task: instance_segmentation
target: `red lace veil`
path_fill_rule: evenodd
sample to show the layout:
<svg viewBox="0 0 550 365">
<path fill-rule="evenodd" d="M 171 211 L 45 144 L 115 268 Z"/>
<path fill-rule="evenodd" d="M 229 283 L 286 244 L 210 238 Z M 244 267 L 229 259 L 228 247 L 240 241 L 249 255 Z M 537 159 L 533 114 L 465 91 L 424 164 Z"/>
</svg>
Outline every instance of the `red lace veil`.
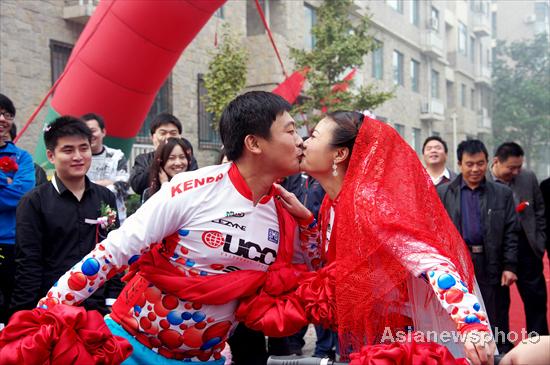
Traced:
<svg viewBox="0 0 550 365">
<path fill-rule="evenodd" d="M 438 253 L 448 258 L 455 266 L 462 278 L 466 278 L 469 291 L 473 289 L 474 271 L 468 251 L 459 233 L 454 226 L 441 203 L 431 180 L 415 153 L 393 128 L 379 121 L 365 117 L 357 137 L 343 185 L 335 207 L 335 220 L 330 246 L 336 248 L 337 271 L 336 304 L 341 350 L 344 354 L 359 351 L 362 345 L 378 343 L 386 327 L 396 329 L 412 324 L 412 318 L 403 315 L 410 306 L 411 297 L 406 284 L 411 273 L 403 266 L 401 258 L 413 253 Z"/>
</svg>

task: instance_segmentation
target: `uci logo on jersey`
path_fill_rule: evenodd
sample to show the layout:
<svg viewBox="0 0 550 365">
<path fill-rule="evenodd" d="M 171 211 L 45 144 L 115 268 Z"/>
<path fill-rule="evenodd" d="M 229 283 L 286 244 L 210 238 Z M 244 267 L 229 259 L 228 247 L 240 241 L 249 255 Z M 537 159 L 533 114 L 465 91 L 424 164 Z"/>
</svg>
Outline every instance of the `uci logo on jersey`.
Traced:
<svg viewBox="0 0 550 365">
<path fill-rule="evenodd" d="M 279 243 L 279 232 L 270 228 L 268 230 L 268 239 L 269 241 L 274 243 L 277 244 Z"/>
</svg>

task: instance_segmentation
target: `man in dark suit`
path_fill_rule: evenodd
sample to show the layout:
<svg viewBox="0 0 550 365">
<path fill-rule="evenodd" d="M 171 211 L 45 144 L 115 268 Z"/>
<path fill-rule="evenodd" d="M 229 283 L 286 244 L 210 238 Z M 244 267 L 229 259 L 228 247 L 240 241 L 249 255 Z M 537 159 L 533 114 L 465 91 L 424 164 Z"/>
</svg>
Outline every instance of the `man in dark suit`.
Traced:
<svg viewBox="0 0 550 365">
<path fill-rule="evenodd" d="M 531 171 L 522 168 L 524 157 L 523 149 L 517 143 L 507 142 L 499 146 L 496 151 L 488 178 L 510 187 L 514 194 L 514 201 L 521 226 L 518 243 L 518 279 L 517 283 L 519 292 L 524 304 L 528 332 L 534 331 L 541 335 L 549 335 L 546 315 L 547 307 L 547 295 L 543 269 L 543 259 L 545 248 L 546 235 L 545 231 L 544 202 L 535 174 Z"/>
<path fill-rule="evenodd" d="M 509 288 L 517 279 L 516 273 L 517 261 L 517 237 L 519 226 L 514 208 L 512 192 L 508 187 L 488 181 L 485 176 L 488 166 L 488 153 L 482 142 L 477 139 L 460 142 L 457 151 L 460 174 L 450 182 L 437 187 L 437 191 L 451 219 L 470 250 L 476 277 L 481 291 L 489 320 L 495 334 L 495 339 L 500 352 L 507 352 L 513 347 L 506 337 L 509 331 L 509 317 L 510 295 Z"/>
</svg>

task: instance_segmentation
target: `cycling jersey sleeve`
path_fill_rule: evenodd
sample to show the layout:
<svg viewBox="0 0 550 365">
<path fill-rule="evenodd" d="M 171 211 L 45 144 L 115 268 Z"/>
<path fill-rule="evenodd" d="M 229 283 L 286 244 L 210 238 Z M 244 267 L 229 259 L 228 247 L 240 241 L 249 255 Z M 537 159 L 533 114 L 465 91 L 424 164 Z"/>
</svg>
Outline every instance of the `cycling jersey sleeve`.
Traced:
<svg viewBox="0 0 550 365">
<path fill-rule="evenodd" d="M 186 191 L 184 183 L 188 180 L 187 174 L 180 174 L 166 184 L 131 216 L 127 218 L 120 228 L 109 233 L 106 239 L 96 245 L 94 249 L 60 278 L 49 291 L 46 298 L 41 299 L 38 306 L 45 306 L 60 303 L 72 305 L 82 302 L 110 278 L 138 259 L 140 255 L 149 250 L 150 246 L 168 236 L 187 224 L 194 211 L 202 200 L 201 196 L 206 192 L 198 189 Z"/>
</svg>

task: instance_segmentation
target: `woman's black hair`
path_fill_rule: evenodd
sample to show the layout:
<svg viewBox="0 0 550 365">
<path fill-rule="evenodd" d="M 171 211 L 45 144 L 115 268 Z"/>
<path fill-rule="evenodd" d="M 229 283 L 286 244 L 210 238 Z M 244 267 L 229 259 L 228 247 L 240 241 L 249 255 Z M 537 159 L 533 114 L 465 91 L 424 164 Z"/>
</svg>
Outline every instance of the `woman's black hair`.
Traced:
<svg viewBox="0 0 550 365">
<path fill-rule="evenodd" d="M 336 126 L 334 130 L 331 145 L 334 147 L 347 147 L 351 153 L 357 136 L 364 119 L 364 115 L 362 113 L 354 111 L 337 111 L 327 114 L 328 118 L 335 122 Z"/>
<path fill-rule="evenodd" d="M 150 190 L 148 194 L 150 196 L 155 193 L 160 189 L 161 184 L 159 180 L 159 174 L 166 164 L 171 153 L 176 146 L 180 146 L 182 149 L 186 157 L 188 163 L 186 172 L 191 164 L 191 156 L 187 153 L 186 149 L 186 145 L 181 138 L 175 138 L 171 137 L 166 139 L 166 142 L 160 145 L 155 152 L 154 159 L 150 167 L 149 177 L 150 185 L 149 183 Z"/>
</svg>

